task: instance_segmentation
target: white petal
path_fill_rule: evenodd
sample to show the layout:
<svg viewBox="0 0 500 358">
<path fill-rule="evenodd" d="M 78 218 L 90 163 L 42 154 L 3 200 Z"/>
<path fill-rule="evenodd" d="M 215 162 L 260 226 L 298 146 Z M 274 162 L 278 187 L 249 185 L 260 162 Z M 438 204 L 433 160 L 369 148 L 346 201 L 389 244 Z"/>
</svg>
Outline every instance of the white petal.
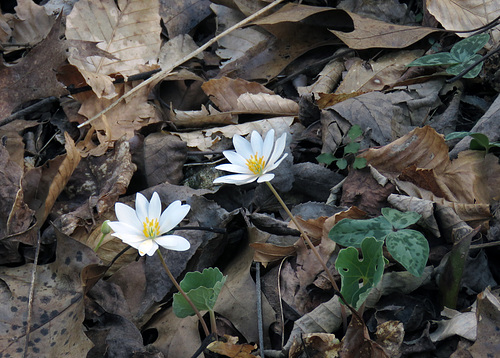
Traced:
<svg viewBox="0 0 500 358">
<path fill-rule="evenodd" d="M 216 165 L 215 169 L 223 171 L 226 171 L 234 173 L 246 173 L 250 174 L 252 172 L 247 168 L 249 167 L 244 167 L 232 164 L 222 164 L 217 166 Z"/>
<path fill-rule="evenodd" d="M 272 128 L 267 134 L 264 141 L 262 154 L 266 163 L 267 163 L 272 151 L 274 143 L 274 131 Z"/>
<path fill-rule="evenodd" d="M 158 244 L 152 240 L 148 239 L 150 240 L 146 240 L 139 245 L 138 250 L 140 255 L 143 256 L 146 254 L 149 256 L 151 256 L 155 253 L 158 248 Z"/>
<path fill-rule="evenodd" d="M 124 243 L 134 247 L 138 246 L 141 242 L 146 240 L 146 238 L 142 235 L 136 235 L 124 233 L 114 233 L 110 235 L 118 238 L 124 242 Z"/>
<path fill-rule="evenodd" d="M 167 236 L 157 237 L 155 240 L 157 244 L 167 249 L 177 251 L 185 251 L 189 249 L 190 245 L 189 241 L 182 237 L 177 235 L 165 235 Z"/>
<path fill-rule="evenodd" d="M 245 158 L 249 158 L 253 153 L 252 147 L 250 143 L 239 135 L 238 136 L 237 134 L 233 136 L 233 144 L 236 151 L 240 155 Z"/>
<path fill-rule="evenodd" d="M 159 219 L 161 214 L 161 201 L 157 192 L 154 192 L 151 198 L 148 210 L 148 218 L 151 220 L 155 218 Z"/>
<path fill-rule="evenodd" d="M 160 235 L 171 230 L 177 226 L 185 217 L 188 213 L 190 209 L 190 206 L 186 204 L 183 206 L 179 200 L 172 202 L 162 214 L 159 221 L 160 229 Z"/>
<path fill-rule="evenodd" d="M 141 223 L 145 222 L 145 220 L 148 214 L 149 203 L 145 196 L 138 192 L 136 195 L 136 200 L 135 205 L 138 219 L 139 219 Z"/>
<path fill-rule="evenodd" d="M 266 182 L 271 181 L 274 177 L 275 175 L 271 173 L 269 173 L 267 174 L 261 175 L 257 180 L 258 183 Z"/>
<path fill-rule="evenodd" d="M 232 151 L 224 151 L 223 153 L 226 158 L 231 162 L 231 164 L 242 166 L 242 167 L 246 167 L 246 159 L 242 157 L 239 153 Z"/>
<path fill-rule="evenodd" d="M 143 234 L 142 230 L 138 227 L 134 226 L 131 225 L 126 222 L 114 221 L 116 222 L 108 222 L 108 224 L 112 230 L 116 233 L 124 234 L 137 235 L 141 236 Z"/>
<path fill-rule="evenodd" d="M 276 162 L 265 169 L 266 172 L 271 171 L 278 167 L 285 158 L 287 157 L 288 153 L 285 153 L 282 158 L 281 158 Z"/>
<path fill-rule="evenodd" d="M 263 153 L 262 154 L 263 141 L 261 135 L 256 131 L 254 130 L 251 135 L 251 142 L 252 150 L 254 154 L 258 153 L 260 157 Z"/>
<path fill-rule="evenodd" d="M 240 185 L 251 183 L 257 179 L 256 175 L 239 174 L 235 174 L 233 175 L 229 175 L 220 177 L 215 179 L 214 182 L 215 184 L 220 183 L 224 183 Z"/>
<path fill-rule="evenodd" d="M 117 219 L 121 222 L 123 222 L 135 227 L 139 230 L 142 230 L 142 222 L 138 219 L 136 211 L 130 207 L 122 203 L 116 203 L 115 206 L 115 213 L 117 217 Z"/>
<path fill-rule="evenodd" d="M 275 145 L 274 150 L 269 161 L 269 165 L 273 165 L 276 162 L 283 152 L 286 144 L 286 133 L 285 133 L 276 141 Z"/>
</svg>

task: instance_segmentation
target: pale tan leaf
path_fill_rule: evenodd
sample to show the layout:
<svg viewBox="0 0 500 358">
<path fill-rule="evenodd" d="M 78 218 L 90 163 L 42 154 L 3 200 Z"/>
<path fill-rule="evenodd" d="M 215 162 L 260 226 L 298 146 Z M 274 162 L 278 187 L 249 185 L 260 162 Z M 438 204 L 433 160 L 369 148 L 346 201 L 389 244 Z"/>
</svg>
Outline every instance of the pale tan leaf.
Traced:
<svg viewBox="0 0 500 358">
<path fill-rule="evenodd" d="M 70 52 L 69 62 L 77 67 L 98 97 L 113 98 L 115 94 L 110 85 L 110 79 L 107 75 L 116 74 L 127 76 L 146 70 L 146 66 L 156 62 L 161 44 L 160 35 L 161 31 L 158 0 L 120 0 L 117 5 L 113 0 L 96 1 L 92 0 L 82 0 L 76 3 L 71 13 L 67 18 L 66 36 L 68 40 L 83 40 L 97 42 L 98 48 L 111 54 L 115 59 L 111 59 L 100 55 L 90 56 L 80 56 L 77 48 Z"/>
<path fill-rule="evenodd" d="M 500 5 L 498 0 L 462 0 L 458 1 L 454 0 L 426 0 L 426 5 L 427 9 L 445 29 L 453 31 L 466 31 L 475 29 L 483 26 L 492 21 L 500 15 Z M 490 31 L 493 37 L 497 43 L 500 39 L 500 31 L 497 26 Z M 457 33 L 457 35 L 464 37 L 470 36 L 468 33 Z"/>
<path fill-rule="evenodd" d="M 267 132 L 271 129 L 275 130 L 277 136 L 289 131 L 289 127 L 293 124 L 294 117 L 277 117 L 263 120 L 234 125 L 229 125 L 222 127 L 216 127 L 199 131 L 185 132 L 170 132 L 173 134 L 178 136 L 187 143 L 188 147 L 195 147 L 202 151 L 227 149 L 229 144 L 227 141 L 223 141 L 224 138 L 231 138 L 236 134 L 243 136 L 245 136 L 255 130 L 262 134 Z"/>
<path fill-rule="evenodd" d="M 344 65 L 341 60 L 336 59 L 329 62 L 318 75 L 318 79 L 312 85 L 297 88 L 298 93 L 302 96 L 306 94 L 315 93 L 327 93 L 331 92 L 333 88 L 337 85 L 341 78 L 342 74 L 344 70 Z"/>
<path fill-rule="evenodd" d="M 299 105 L 292 100 L 284 98 L 278 95 L 273 95 L 265 93 L 255 94 L 246 93 L 239 96 L 237 101 L 237 105 L 234 111 L 241 113 L 253 113 L 279 115 L 298 115 Z"/>
<path fill-rule="evenodd" d="M 0 42 L 5 43 L 7 43 L 11 36 L 12 31 L 7 21 L 7 20 L 6 16 L 2 13 L 0 13 Z"/>
<path fill-rule="evenodd" d="M 264 86 L 256 82 L 252 82 L 241 79 L 235 79 L 224 77 L 218 79 L 212 79 L 204 83 L 202 86 L 203 91 L 207 94 L 215 105 L 222 111 L 234 111 L 238 104 L 238 99 L 241 95 L 246 93 L 257 94 L 264 93 L 272 95 L 275 93 Z"/>
<path fill-rule="evenodd" d="M 173 38 L 167 42 L 161 47 L 159 55 L 159 62 L 162 68 L 169 68 L 184 57 L 190 53 L 198 49 L 198 47 L 190 35 L 185 34 L 183 35 L 179 35 Z M 201 54 L 196 57 L 201 59 L 203 58 L 203 54 Z"/>
<path fill-rule="evenodd" d="M 16 14 L 16 18 L 14 18 L 13 25 L 12 37 L 15 43 L 22 44 L 34 45 L 41 41 L 48 34 L 54 23 L 54 19 L 47 15 L 43 6 L 36 5 L 32 0 L 17 0 L 18 5 L 15 8 Z"/>
<path fill-rule="evenodd" d="M 176 126 L 181 127 L 198 127 L 216 124 L 237 124 L 237 116 L 230 113 L 219 112 L 209 104 L 208 110 L 203 104 L 202 109 L 198 111 L 183 111 L 171 109 L 170 114 L 170 120 L 175 123 Z"/>
<path fill-rule="evenodd" d="M 189 33 L 194 28 L 205 18 L 211 14 L 210 8 L 211 0 L 162 0 L 160 3 L 160 13 L 170 38 Z"/>
<path fill-rule="evenodd" d="M 64 134 L 66 143 L 65 146 L 66 152 L 66 156 L 60 165 L 58 171 L 51 184 L 44 204 L 41 208 L 40 215 L 37 215 L 37 224 L 40 225 L 45 221 L 57 198 L 66 185 L 69 179 L 79 163 L 81 159 L 80 153 L 76 147 L 73 140 L 66 131 Z"/>
<path fill-rule="evenodd" d="M 396 53 L 391 53 L 382 57 L 375 61 L 370 60 L 366 63 L 360 59 L 355 60 L 348 70 L 347 74 L 335 92 L 337 94 L 347 94 L 355 92 L 367 92 L 380 90 L 386 86 L 389 86 L 395 83 L 408 68 L 405 66 L 423 54 L 423 50 L 415 50 L 413 51 L 403 51 Z"/>
</svg>

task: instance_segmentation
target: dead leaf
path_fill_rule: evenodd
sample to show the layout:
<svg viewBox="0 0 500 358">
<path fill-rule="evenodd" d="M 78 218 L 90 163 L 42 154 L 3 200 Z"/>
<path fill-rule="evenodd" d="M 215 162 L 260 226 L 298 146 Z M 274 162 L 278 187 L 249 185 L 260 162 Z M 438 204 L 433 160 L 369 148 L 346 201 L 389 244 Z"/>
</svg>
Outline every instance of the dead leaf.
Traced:
<svg viewBox="0 0 500 358">
<path fill-rule="evenodd" d="M 16 16 L 12 22 L 13 27 L 12 36 L 14 43 L 32 46 L 43 40 L 50 31 L 54 23 L 54 19 L 47 14 L 43 6 L 40 6 L 31 0 L 19 0 L 15 8 Z"/>
<path fill-rule="evenodd" d="M 188 111 L 184 111 L 171 109 L 170 116 L 170 120 L 174 122 L 177 127 L 199 127 L 216 124 L 219 125 L 223 124 L 228 125 L 237 123 L 237 116 L 230 113 L 220 112 L 210 105 L 209 104 L 208 110 L 203 104 L 201 110 Z"/>
<path fill-rule="evenodd" d="M 26 56 L 19 60 L 17 64 L 10 66 L 0 63 L 0 76 L 2 79 L 0 86 L 0 118 L 4 118 L 10 115 L 14 108 L 23 103 L 31 100 L 53 96 L 57 97 L 67 93 L 64 87 L 56 78 L 57 68 L 65 62 L 67 56 L 65 42 L 60 39 L 61 33 L 61 20 L 58 19 L 45 39 L 31 50 Z M 36 86 L 32 85 L 36 82 Z"/>
<path fill-rule="evenodd" d="M 357 315 L 353 315 L 344 337 L 342 340 L 342 348 L 339 357 L 344 358 L 389 358 L 388 354 L 385 351 L 379 344 L 371 340 L 365 324 Z"/>
<path fill-rule="evenodd" d="M 376 341 L 387 353 L 391 357 L 397 357 L 401 355 L 400 348 L 403 342 L 405 334 L 403 323 L 398 321 L 387 321 L 377 326 L 376 334 L 377 338 Z"/>
<path fill-rule="evenodd" d="M 262 263 L 265 268 L 268 264 L 275 261 L 283 259 L 285 257 L 291 256 L 296 254 L 296 246 L 280 246 L 269 243 L 251 243 L 249 246 L 255 250 L 253 258 L 254 261 Z"/>
<path fill-rule="evenodd" d="M 475 309 L 467 312 L 461 312 L 445 307 L 444 311 L 441 314 L 449 319 L 434 322 L 437 326 L 436 330 L 430 334 L 431 340 L 435 342 L 441 341 L 454 335 L 458 335 L 472 341 L 476 340 L 477 321 Z"/>
<path fill-rule="evenodd" d="M 189 33 L 191 29 L 198 25 L 198 23 L 211 14 L 210 7 L 211 2 L 208 0 L 160 0 L 160 14 L 168 31 L 168 36 L 171 38 Z"/>
<path fill-rule="evenodd" d="M 344 65 L 341 60 L 335 59 L 326 64 L 322 71 L 317 75 L 317 79 L 312 85 L 297 88 L 299 95 L 303 96 L 310 93 L 316 94 L 323 93 L 328 93 L 332 91 L 337 85 L 340 81 L 342 74 L 344 70 Z"/>
<path fill-rule="evenodd" d="M 28 347 L 27 356 L 40 356 L 51 357 L 74 356 L 84 357 L 93 345 L 84 332 L 84 307 L 83 292 L 80 274 L 85 266 L 98 262 L 97 256 L 90 249 L 66 236 L 62 235 L 58 239 L 56 259 L 53 263 L 38 266 L 34 291 L 33 308 L 30 322 L 31 328 Z M 32 265 L 27 264 L 17 267 L 0 267 L 0 276 L 2 283 L 1 293 L 2 297 L 9 297 L 0 308 L 0 314 L 3 321 L 0 337 L 0 353 L 4 356 L 18 356 L 24 351 L 26 336 L 26 326 Z"/>
<path fill-rule="evenodd" d="M 290 349 L 289 354 L 289 358 L 297 358 L 302 357 L 303 351 L 310 352 L 314 352 L 318 355 L 313 356 L 316 357 L 320 356 L 330 358 L 337 357 L 340 349 L 340 343 L 334 334 L 322 333 L 314 333 L 310 334 L 304 334 L 301 341 L 295 340 Z"/>
<path fill-rule="evenodd" d="M 235 344 L 227 342 L 216 341 L 209 344 L 207 348 L 208 350 L 217 354 L 223 355 L 224 357 L 235 358 L 252 358 L 257 357 L 254 355 L 250 353 L 257 349 L 257 345 L 243 344 Z"/>
<path fill-rule="evenodd" d="M 445 29 L 453 31 L 468 31 L 479 28 L 491 22 L 500 15 L 500 8 L 496 0 L 466 0 L 458 2 L 450 0 L 426 0 L 426 7 L 427 9 Z M 492 28 L 491 33 L 495 43 L 500 39 L 500 32 L 497 28 Z M 467 37 L 469 33 L 457 33 L 458 36 Z"/>
<path fill-rule="evenodd" d="M 76 3 L 67 19 L 66 38 L 70 40 L 88 40 L 98 42 L 98 48 L 107 52 L 117 59 L 111 59 L 99 55 L 91 56 L 82 56 L 77 47 L 70 47 L 70 53 L 69 62 L 77 67 L 98 98 L 114 98 L 116 94 L 110 75 L 117 74 L 127 76 L 151 69 L 157 59 L 161 45 L 160 32 L 161 32 L 158 0 L 128 0 L 120 1 L 117 6 L 113 0 L 100 1 L 90 0 L 83 0 Z"/>
</svg>

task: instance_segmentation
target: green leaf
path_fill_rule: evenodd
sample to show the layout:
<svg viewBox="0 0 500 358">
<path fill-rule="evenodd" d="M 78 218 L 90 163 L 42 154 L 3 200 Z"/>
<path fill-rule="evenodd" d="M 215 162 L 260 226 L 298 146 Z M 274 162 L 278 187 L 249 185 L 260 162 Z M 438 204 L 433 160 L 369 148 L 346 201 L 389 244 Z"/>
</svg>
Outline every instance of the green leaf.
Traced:
<svg viewBox="0 0 500 358">
<path fill-rule="evenodd" d="M 316 157 L 316 159 L 319 163 L 323 163 L 327 165 L 329 165 L 333 162 L 339 160 L 339 158 L 337 158 L 331 153 L 322 153 Z"/>
<path fill-rule="evenodd" d="M 379 217 L 365 220 L 344 219 L 337 223 L 330 231 L 329 236 L 331 239 L 340 245 L 345 246 L 352 246 L 356 248 L 361 247 L 362 240 L 366 237 L 374 237 L 383 243 L 385 236 L 392 232 L 392 225 L 382 216 Z"/>
<path fill-rule="evenodd" d="M 359 137 L 363 134 L 363 131 L 359 125 L 356 124 L 352 126 L 351 127 L 348 132 L 348 135 L 352 141 Z"/>
<path fill-rule="evenodd" d="M 402 212 L 398 210 L 390 208 L 382 208 L 382 214 L 392 226 L 396 229 L 402 229 L 416 223 L 421 217 L 421 215 L 415 212 L 410 211 L 408 212 Z"/>
<path fill-rule="evenodd" d="M 347 167 L 348 163 L 346 159 L 343 158 L 339 159 L 336 163 L 337 167 L 340 169 L 345 169 Z"/>
<path fill-rule="evenodd" d="M 186 293 L 198 310 L 203 311 L 207 310 L 212 311 L 218 296 L 226 279 L 218 268 L 209 268 L 202 271 L 204 272 L 188 272 L 180 283 L 181 287 Z M 180 318 L 194 315 L 195 312 L 180 292 L 173 295 L 173 310 L 175 315 Z"/>
<path fill-rule="evenodd" d="M 429 247 L 428 242 L 424 236 L 418 231 L 407 229 L 405 229 L 390 233 L 386 238 L 386 246 L 388 251 L 394 259 L 404 266 L 409 272 L 415 276 L 420 277 L 425 269 L 429 254 Z"/>
<path fill-rule="evenodd" d="M 484 47 L 485 44 L 489 41 L 490 37 L 487 33 L 483 33 L 476 35 L 470 36 L 467 38 L 456 43 L 452 48 L 450 52 L 450 55 L 459 62 L 465 62 L 480 50 Z"/>
<path fill-rule="evenodd" d="M 470 149 L 477 150 L 484 150 L 488 152 L 490 147 L 490 144 L 489 139 L 486 135 L 479 133 L 475 133 L 471 134 L 472 139 L 470 145 Z"/>
<path fill-rule="evenodd" d="M 367 160 L 364 158 L 362 158 L 356 157 L 353 163 L 353 168 L 356 169 L 361 169 L 366 167 Z"/>
<path fill-rule="evenodd" d="M 344 148 L 344 153 L 357 153 L 360 147 L 360 143 L 354 142 L 350 142 L 352 143 L 348 143 Z"/>
<path fill-rule="evenodd" d="M 443 53 L 438 53 L 424 56 L 413 61 L 406 67 L 417 66 L 430 66 L 447 65 L 451 65 L 456 64 L 461 62 L 451 57 L 449 52 L 441 52 Z"/>
<path fill-rule="evenodd" d="M 360 259 L 358 251 L 352 247 L 340 250 L 335 266 L 341 276 L 341 292 L 347 303 L 358 309 L 364 301 L 372 288 L 380 282 L 383 274 L 385 261 L 382 248 L 384 242 L 376 240 L 374 237 L 367 237 L 361 242 L 362 259 Z"/>
<path fill-rule="evenodd" d="M 474 55 L 474 56 L 467 60 L 466 62 L 457 64 L 450 67 L 446 69 L 446 72 L 455 76 L 459 74 L 474 62 L 482 57 L 481 55 Z M 469 71 L 462 77 L 467 78 L 473 78 L 477 76 L 481 70 L 482 68 L 483 63 L 481 62 Z"/>
<path fill-rule="evenodd" d="M 447 134 L 445 137 L 445 141 L 448 141 L 456 139 L 462 139 L 472 134 L 474 132 L 454 132 Z"/>
</svg>

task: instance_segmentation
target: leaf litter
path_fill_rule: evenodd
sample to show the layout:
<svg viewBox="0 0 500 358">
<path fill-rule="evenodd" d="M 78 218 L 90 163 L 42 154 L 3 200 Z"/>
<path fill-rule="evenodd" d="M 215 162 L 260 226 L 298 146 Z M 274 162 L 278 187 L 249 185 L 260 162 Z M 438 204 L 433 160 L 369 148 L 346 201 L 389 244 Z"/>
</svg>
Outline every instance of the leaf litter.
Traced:
<svg viewBox="0 0 500 358">
<path fill-rule="evenodd" d="M 63 2 L 52 0 L 43 5 L 24 0 L 11 10 L 1 7 L 0 36 L 2 53 L 0 97 L 0 198 L 0 261 L 2 337 L 1 355 L 51 356 L 190 357 L 201 348 L 224 357 L 274 356 L 409 357 L 416 353 L 430 357 L 487 356 L 499 351 L 497 327 L 500 323 L 498 248 L 499 152 L 493 145 L 488 152 L 469 147 L 470 138 L 445 142 L 444 135 L 457 131 L 484 133 L 491 143 L 498 140 L 498 87 L 493 84 L 500 74 L 494 51 L 498 46 L 498 12 L 491 1 L 478 4 L 469 0 L 459 9 L 451 2 L 339 1 L 336 8 L 329 2 L 271 3 L 258 18 L 252 16 L 266 5 L 248 0 L 228 1 L 121 0 L 64 2 L 64 14 L 57 14 Z M 263 136 L 270 130 L 287 135 L 286 160 L 274 172 L 273 183 L 319 251 L 340 286 L 342 273 L 334 270 L 339 251 L 346 248 L 329 239 L 329 232 L 341 219 L 362 220 L 378 217 L 389 208 L 418 213 L 419 219 L 407 231 L 418 231 L 430 245 L 429 259 L 420 277 L 409 274 L 384 246 L 385 272 L 366 293 L 362 309 L 345 317 L 328 277 L 267 188 L 258 184 L 213 186 L 223 151 L 231 149 L 233 135 L 247 136 L 256 129 Z M 165 206 L 179 199 L 193 208 L 176 233 L 190 240 L 191 248 L 184 252 L 163 251 L 166 260 L 179 281 L 189 272 L 217 266 L 227 278 L 214 307 L 220 340 L 209 345 L 193 317 L 177 318 L 172 311 L 174 289 L 157 257 L 139 257 L 118 239 L 106 235 L 96 252 L 104 220 L 116 220 L 113 208 L 117 201 L 131 206 L 137 191 L 149 198 L 156 191 Z M 478 76 L 447 83 L 450 76 L 437 67 L 410 68 L 406 65 L 426 54 L 446 52 L 475 29 L 492 22 L 489 41 L 477 56 L 491 52 Z M 366 167 L 357 169 L 317 163 L 316 156 L 325 152 L 352 164 L 356 158 L 366 158 Z M 361 129 L 358 154 L 343 150 L 350 142 L 349 131 L 355 125 Z M 370 255 L 352 248 L 356 264 L 367 272 Z"/>
</svg>

